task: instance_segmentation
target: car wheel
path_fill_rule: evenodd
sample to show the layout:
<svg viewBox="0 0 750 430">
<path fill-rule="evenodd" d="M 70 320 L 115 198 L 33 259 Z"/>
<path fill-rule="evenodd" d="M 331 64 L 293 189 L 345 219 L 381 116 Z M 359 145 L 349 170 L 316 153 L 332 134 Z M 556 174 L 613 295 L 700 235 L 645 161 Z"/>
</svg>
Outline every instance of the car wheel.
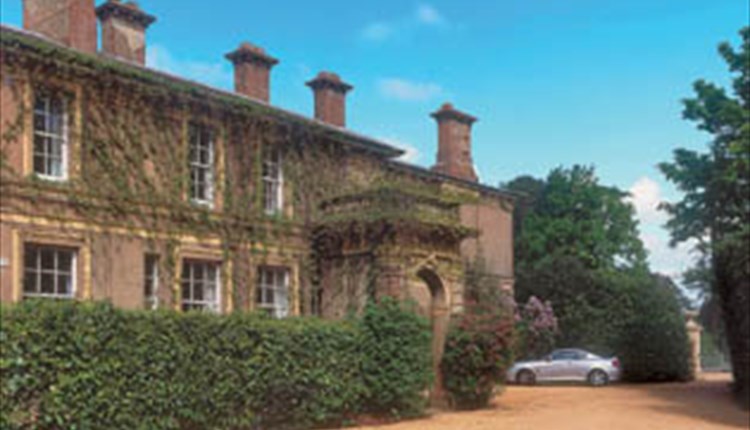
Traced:
<svg viewBox="0 0 750 430">
<path fill-rule="evenodd" d="M 598 387 L 607 385 L 609 383 L 609 379 L 608 375 L 604 371 L 597 369 L 590 371 L 587 379 L 590 385 L 593 386 Z"/>
<path fill-rule="evenodd" d="M 536 377 L 534 373 L 528 369 L 524 369 L 519 372 L 516 378 L 517 383 L 523 385 L 534 385 L 536 382 Z"/>
</svg>

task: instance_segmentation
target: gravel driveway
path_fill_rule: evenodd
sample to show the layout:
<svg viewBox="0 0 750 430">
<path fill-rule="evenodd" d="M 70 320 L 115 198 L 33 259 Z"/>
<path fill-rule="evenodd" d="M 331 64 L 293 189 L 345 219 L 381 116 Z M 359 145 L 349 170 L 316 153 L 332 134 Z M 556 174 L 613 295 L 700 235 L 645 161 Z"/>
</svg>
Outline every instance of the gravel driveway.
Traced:
<svg viewBox="0 0 750 430">
<path fill-rule="evenodd" d="M 562 386 L 508 387 L 503 395 L 499 396 L 490 409 L 460 413 L 439 413 L 425 419 L 373 427 L 359 427 L 358 430 L 372 429 L 385 430 L 546 430 L 638 430 L 642 429 L 667 430 L 750 429 L 750 414 L 737 408 L 730 398 L 728 387 L 730 376 L 726 374 L 706 374 L 697 381 L 686 384 L 615 385 L 602 388 L 591 388 L 583 386 Z"/>
</svg>

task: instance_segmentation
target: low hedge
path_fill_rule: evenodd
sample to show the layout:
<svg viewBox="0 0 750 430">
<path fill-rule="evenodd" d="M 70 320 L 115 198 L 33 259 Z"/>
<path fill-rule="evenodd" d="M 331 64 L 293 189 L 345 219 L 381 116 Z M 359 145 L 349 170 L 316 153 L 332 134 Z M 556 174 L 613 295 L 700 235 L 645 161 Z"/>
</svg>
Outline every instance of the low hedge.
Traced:
<svg viewBox="0 0 750 430">
<path fill-rule="evenodd" d="M 371 377 L 364 372 L 373 361 L 384 361 L 384 357 L 374 358 L 361 344 L 373 344 L 372 336 L 378 333 L 377 322 L 366 331 L 358 321 L 327 321 L 310 318 L 272 319 L 258 315 L 240 313 L 224 316 L 193 313 L 124 311 L 103 303 L 29 301 L 3 309 L 0 330 L 0 370 L 2 402 L 0 427 L 39 429 L 215 429 L 303 428 L 344 423 L 355 413 L 371 412 L 367 402 L 381 396 L 392 400 L 391 409 L 412 409 L 415 391 L 394 395 L 387 391 L 396 385 L 417 387 L 410 377 L 414 370 L 429 372 L 429 363 L 424 370 L 417 364 L 405 371 L 388 371 L 377 376 L 389 380 L 373 393 Z M 379 338 L 384 345 L 423 345 L 423 332 L 414 330 L 394 333 L 395 338 Z M 408 312 L 391 304 L 388 308 L 373 306 L 369 312 L 395 314 Z"/>
</svg>

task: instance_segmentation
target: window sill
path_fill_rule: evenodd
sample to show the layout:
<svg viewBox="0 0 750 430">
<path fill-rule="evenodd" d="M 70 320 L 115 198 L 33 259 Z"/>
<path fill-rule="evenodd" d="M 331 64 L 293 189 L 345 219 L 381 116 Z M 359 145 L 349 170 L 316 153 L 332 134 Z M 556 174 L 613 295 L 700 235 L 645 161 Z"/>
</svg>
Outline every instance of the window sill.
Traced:
<svg viewBox="0 0 750 430">
<path fill-rule="evenodd" d="M 23 293 L 22 299 L 54 299 L 67 300 L 71 300 L 76 299 L 74 295 L 49 294 L 40 293 Z"/>
<path fill-rule="evenodd" d="M 214 202 L 209 200 L 202 200 L 192 199 L 191 198 L 190 203 L 196 206 L 208 209 L 214 209 Z"/>
<path fill-rule="evenodd" d="M 264 210 L 263 213 L 266 217 L 273 218 L 284 218 L 284 214 L 282 209 L 277 209 L 272 211 L 268 210 Z"/>
<path fill-rule="evenodd" d="M 67 175 L 59 176 L 55 176 L 47 175 L 36 173 L 32 173 L 31 177 L 37 180 L 52 182 L 57 183 L 63 183 L 68 181 L 68 177 Z"/>
</svg>

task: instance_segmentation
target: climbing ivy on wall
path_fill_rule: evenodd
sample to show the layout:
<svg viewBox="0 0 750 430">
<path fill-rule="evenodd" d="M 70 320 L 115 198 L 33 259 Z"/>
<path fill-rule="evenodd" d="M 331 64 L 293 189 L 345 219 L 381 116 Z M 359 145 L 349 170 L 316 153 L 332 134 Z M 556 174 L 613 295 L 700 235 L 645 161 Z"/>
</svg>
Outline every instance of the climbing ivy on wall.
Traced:
<svg viewBox="0 0 750 430">
<path fill-rule="evenodd" d="M 123 63 L 65 49 L 4 30 L 2 65 L 14 79 L 11 90 L 17 106 L 15 118 L 3 118 L 5 128 L 0 149 L 0 172 L 5 206 L 12 212 L 63 220 L 74 219 L 90 224 L 145 234 L 148 244 L 166 243 L 166 272 L 174 274 L 174 251 L 182 235 L 219 239 L 224 259 L 241 260 L 252 253 L 262 257 L 272 248 L 291 258 L 299 258 L 303 308 L 312 304 L 316 293 L 310 290 L 319 280 L 320 267 L 307 243 L 318 226 L 330 216 L 322 202 L 372 189 L 409 191 L 412 195 L 442 200 L 449 203 L 466 202 L 475 197 L 442 191 L 438 181 L 431 182 L 384 168 L 385 158 L 367 153 L 361 146 L 342 144 L 338 133 L 311 122 L 302 122 L 278 110 L 147 71 Z M 30 136 L 25 120 L 30 114 L 28 92 L 59 91 L 70 103 L 71 178 L 65 182 L 51 182 L 24 175 L 10 163 L 11 153 L 18 148 L 23 135 Z M 187 147 L 191 124 L 209 126 L 218 145 L 215 194 L 219 203 L 215 209 L 191 203 L 187 197 L 189 174 Z M 263 213 L 262 153 L 270 148 L 281 149 L 287 206 L 282 214 L 270 216 Z M 393 208 L 384 209 L 372 204 L 359 214 L 360 220 L 394 217 Z M 234 270 L 234 283 L 249 285 L 248 270 Z M 352 222 L 328 223 L 327 228 L 348 232 Z M 458 218 L 448 221 L 446 232 L 459 225 Z M 235 289 L 235 304 L 243 301 Z M 100 234 L 115 234 L 105 228 Z"/>
</svg>

